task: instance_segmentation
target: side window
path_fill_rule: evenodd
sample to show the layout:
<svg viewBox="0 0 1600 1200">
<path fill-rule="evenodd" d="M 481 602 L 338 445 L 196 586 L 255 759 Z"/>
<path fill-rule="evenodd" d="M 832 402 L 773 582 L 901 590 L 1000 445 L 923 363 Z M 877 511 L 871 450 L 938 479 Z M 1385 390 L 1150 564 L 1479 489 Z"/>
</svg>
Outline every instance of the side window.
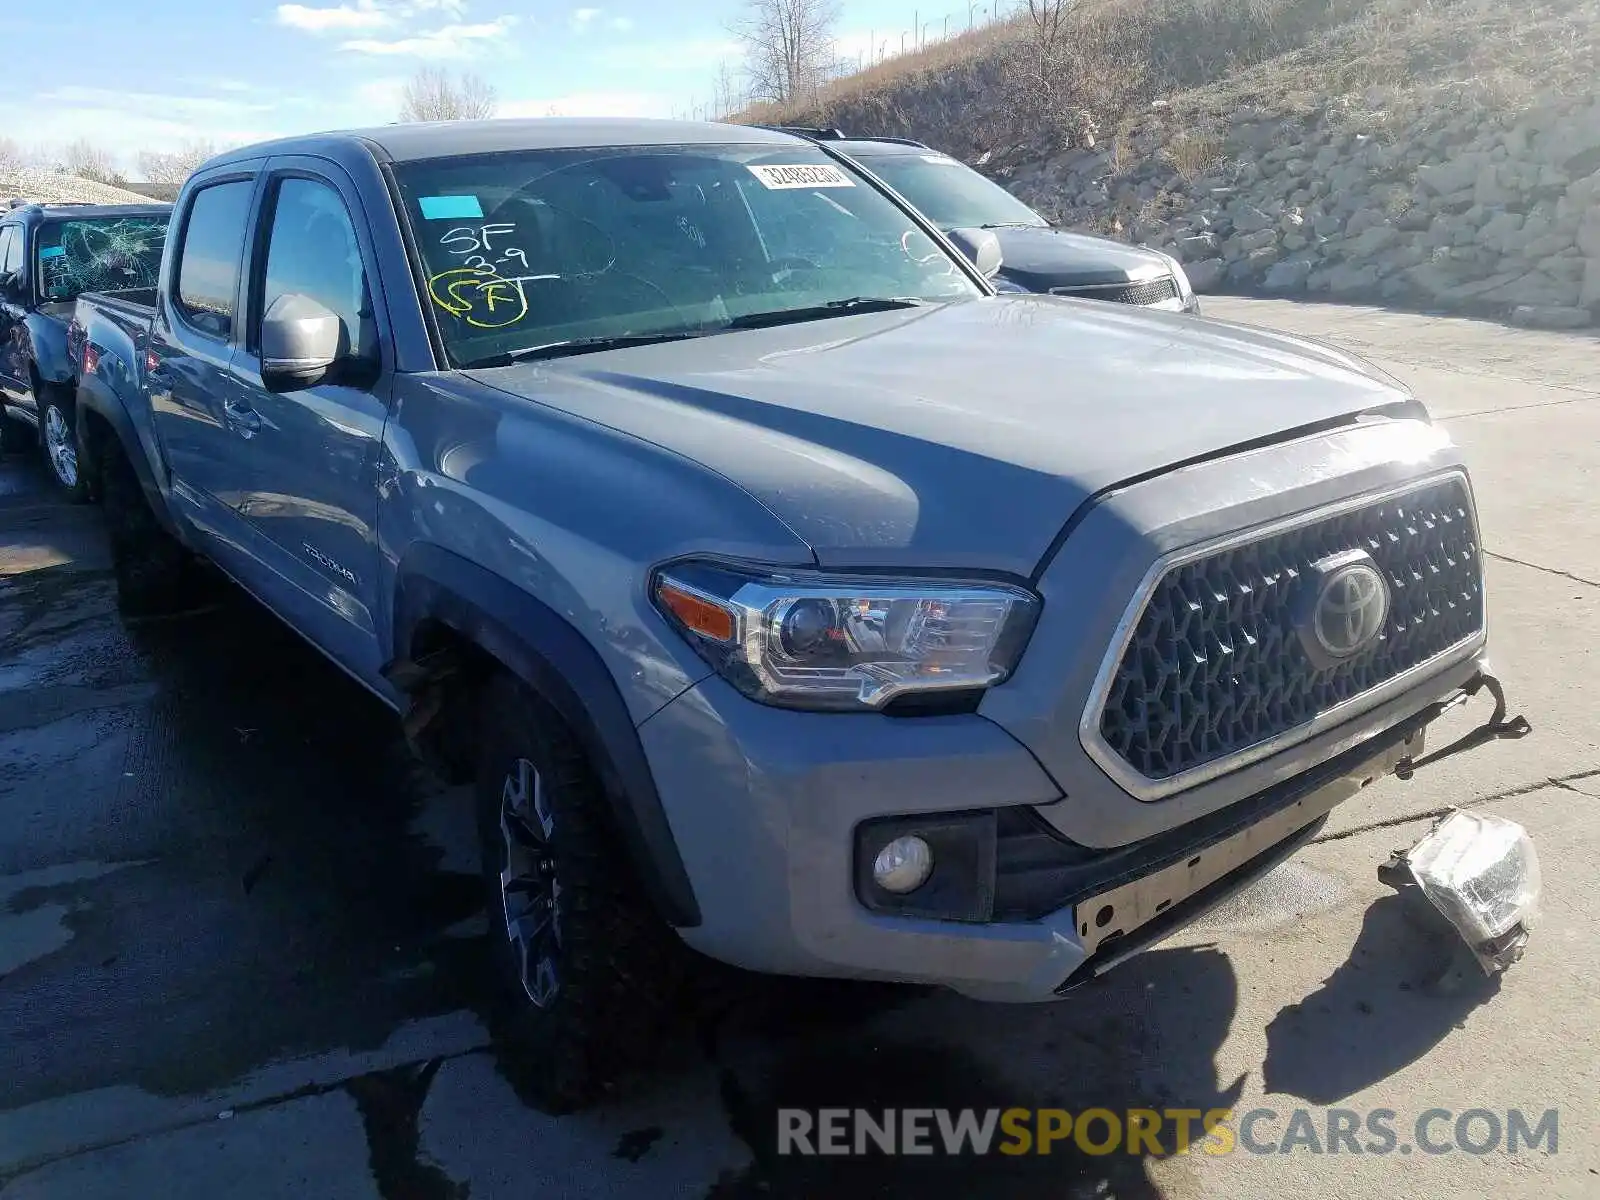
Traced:
<svg viewBox="0 0 1600 1200">
<path fill-rule="evenodd" d="M 0 273 L 16 270 L 21 266 L 23 235 L 22 230 L 16 226 L 7 226 L 0 230 Z"/>
<path fill-rule="evenodd" d="M 351 353 L 363 356 L 372 346 L 371 322 L 364 319 L 370 308 L 365 274 L 355 231 L 340 194 L 327 184 L 303 178 L 287 177 L 280 182 L 273 212 L 258 321 L 282 295 L 300 294 L 315 300 L 341 318 L 349 335 Z"/>
<path fill-rule="evenodd" d="M 250 203 L 254 187 L 252 180 L 240 180 L 209 186 L 197 192 L 191 204 L 180 250 L 175 306 L 184 320 L 203 333 L 222 339 L 232 336 L 235 300 Z"/>
</svg>

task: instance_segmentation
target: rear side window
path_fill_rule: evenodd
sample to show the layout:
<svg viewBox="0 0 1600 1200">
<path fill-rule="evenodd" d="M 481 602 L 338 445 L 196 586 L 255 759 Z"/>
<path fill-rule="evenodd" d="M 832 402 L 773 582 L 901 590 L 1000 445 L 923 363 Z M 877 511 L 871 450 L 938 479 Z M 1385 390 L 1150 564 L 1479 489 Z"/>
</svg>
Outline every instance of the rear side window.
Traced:
<svg viewBox="0 0 1600 1200">
<path fill-rule="evenodd" d="M 164 216 L 137 216 L 52 222 L 39 228 L 36 251 L 41 295 L 52 301 L 71 300 L 86 291 L 101 292 L 155 287 L 168 223 Z"/>
<path fill-rule="evenodd" d="M 254 180 L 238 180 L 206 187 L 195 194 L 189 213 L 180 254 L 175 306 L 184 320 L 200 331 L 223 340 L 231 336 L 240 265 Z"/>
</svg>

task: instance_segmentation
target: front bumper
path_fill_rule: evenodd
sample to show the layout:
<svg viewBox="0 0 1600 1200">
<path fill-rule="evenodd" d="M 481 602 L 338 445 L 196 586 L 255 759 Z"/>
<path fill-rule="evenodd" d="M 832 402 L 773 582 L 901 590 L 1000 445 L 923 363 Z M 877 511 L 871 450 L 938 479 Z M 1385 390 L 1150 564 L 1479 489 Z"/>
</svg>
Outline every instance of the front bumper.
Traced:
<svg viewBox="0 0 1600 1200">
<path fill-rule="evenodd" d="M 680 931 L 694 948 L 739 967 L 775 973 L 941 984 L 979 999 L 1046 1001 L 1160 940 L 1256 879 L 1310 838 L 1334 806 L 1420 752 L 1425 727 L 1461 694 L 1455 680 L 1418 687 L 1411 710 L 1317 764 L 1301 747 L 1276 757 L 1300 759 L 1298 770 L 1279 763 L 1274 784 L 1235 805 L 1110 851 L 1074 845 L 1037 815 L 1067 801 L 1030 753 L 998 726 L 976 714 L 908 719 L 797 713 L 755 705 L 713 676 L 663 709 L 640 728 L 663 802 L 703 915 L 701 925 Z M 877 817 L 953 814 L 993 809 L 1027 820 L 1008 820 L 995 848 L 988 920 L 940 920 L 871 911 L 859 891 L 854 850 L 859 826 Z"/>
</svg>

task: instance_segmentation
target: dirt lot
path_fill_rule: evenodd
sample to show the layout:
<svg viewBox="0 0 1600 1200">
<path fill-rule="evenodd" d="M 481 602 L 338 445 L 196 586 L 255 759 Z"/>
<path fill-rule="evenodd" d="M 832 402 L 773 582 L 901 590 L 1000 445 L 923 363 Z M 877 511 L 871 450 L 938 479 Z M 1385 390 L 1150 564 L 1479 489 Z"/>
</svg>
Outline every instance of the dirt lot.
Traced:
<svg viewBox="0 0 1600 1200">
<path fill-rule="evenodd" d="M 682 1040 L 627 1100 L 557 1121 L 524 1106 L 501 1074 L 480 1023 L 476 870 L 461 796 L 433 787 L 406 763 L 390 718 L 248 600 L 227 591 L 209 614 L 128 630 L 116 618 L 95 511 L 54 503 L 32 463 L 6 462 L 0 482 L 0 1197 L 22 1198 L 381 1197 L 387 1200 L 524 1197 L 1023 1197 L 1536 1196 L 1543 1200 L 1600 1196 L 1597 882 L 1600 737 L 1594 632 L 1600 625 L 1600 341 L 1371 310 L 1214 299 L 1212 314 L 1313 334 L 1367 354 L 1412 384 L 1471 455 L 1489 550 L 1494 663 L 1536 732 L 1374 787 L 1340 809 L 1320 841 L 1211 918 L 1059 1006 L 1005 1009 L 915 990 L 717 980 L 685 1010 Z M 1275 1110 L 1257 1140 L 1279 1140 L 1294 1108 L 1394 1109 L 1402 1144 L 1391 1154 L 1124 1155 L 846 1163 L 771 1155 L 777 1105 L 854 1107 L 1171 1106 Z M 1543 856 L 1546 908 L 1528 956 L 1500 985 L 1435 994 L 1421 986 L 1437 954 L 1374 875 L 1377 864 L 1451 804 L 1475 805 L 1526 822 Z M 1559 1112 L 1558 1152 L 1408 1154 L 1413 1118 L 1427 1109 Z"/>
</svg>

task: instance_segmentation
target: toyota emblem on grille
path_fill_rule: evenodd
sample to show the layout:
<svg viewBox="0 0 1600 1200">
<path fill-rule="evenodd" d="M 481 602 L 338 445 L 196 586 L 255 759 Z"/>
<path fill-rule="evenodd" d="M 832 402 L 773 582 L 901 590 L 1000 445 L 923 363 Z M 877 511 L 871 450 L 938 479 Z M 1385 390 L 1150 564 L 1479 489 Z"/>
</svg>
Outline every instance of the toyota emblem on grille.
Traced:
<svg viewBox="0 0 1600 1200">
<path fill-rule="evenodd" d="M 1317 666 L 1328 667 L 1353 656 L 1372 645 L 1382 635 L 1389 611 L 1390 597 L 1386 579 L 1365 551 L 1353 551 L 1327 557 L 1312 564 L 1310 581 L 1314 586 L 1298 626 L 1302 643 Z"/>
</svg>

